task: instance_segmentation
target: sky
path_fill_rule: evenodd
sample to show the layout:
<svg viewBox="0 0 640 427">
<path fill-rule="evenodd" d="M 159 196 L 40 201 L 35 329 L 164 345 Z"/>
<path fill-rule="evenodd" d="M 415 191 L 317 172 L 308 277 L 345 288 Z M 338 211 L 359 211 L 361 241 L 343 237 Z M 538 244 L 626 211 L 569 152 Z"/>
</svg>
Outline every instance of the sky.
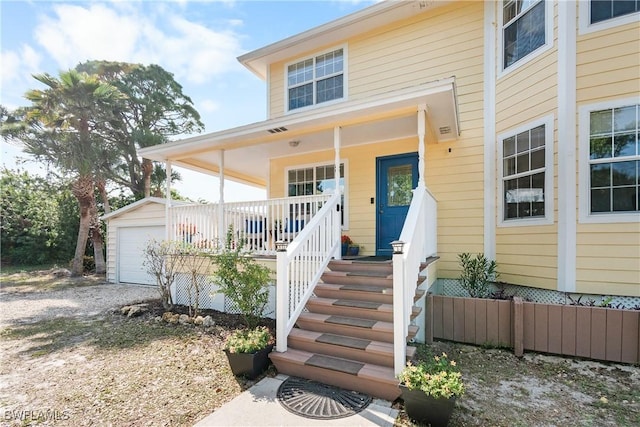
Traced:
<svg viewBox="0 0 640 427">
<path fill-rule="evenodd" d="M 197 1 L 180 0 L 118 1 L 0 1 L 0 103 L 10 109 L 30 104 L 22 97 L 27 90 L 43 88 L 31 75 L 45 72 L 56 76 L 86 60 L 107 60 L 159 65 L 173 74 L 176 81 L 183 86 L 183 93 L 190 97 L 201 116 L 206 133 L 266 120 L 266 84 L 237 61 L 238 56 L 359 10 L 374 2 L 370 0 L 243 1 L 239 0 Z M 195 200 L 217 201 L 219 197 L 219 182 L 215 177 L 180 169 L 183 181 L 173 186 L 182 194 Z M 17 165 L 31 172 L 43 171 L 45 166 L 28 159 L 18 146 L 1 141 L 0 165 L 15 169 Z M 267 197 L 264 190 L 225 181 L 225 201 L 257 200 Z"/>
</svg>

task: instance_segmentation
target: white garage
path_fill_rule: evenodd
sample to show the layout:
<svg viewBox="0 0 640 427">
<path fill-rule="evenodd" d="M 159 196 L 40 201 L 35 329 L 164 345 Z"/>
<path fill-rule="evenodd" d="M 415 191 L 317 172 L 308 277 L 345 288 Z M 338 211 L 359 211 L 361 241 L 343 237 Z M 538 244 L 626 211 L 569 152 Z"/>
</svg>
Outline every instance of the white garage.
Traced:
<svg viewBox="0 0 640 427">
<path fill-rule="evenodd" d="M 165 213 L 166 203 L 165 199 L 151 197 L 143 199 L 101 217 L 107 224 L 107 281 L 114 283 L 125 283 L 155 285 L 155 279 L 147 273 L 143 264 L 144 260 L 144 249 L 149 241 L 153 239 L 160 241 L 165 240 Z"/>
</svg>

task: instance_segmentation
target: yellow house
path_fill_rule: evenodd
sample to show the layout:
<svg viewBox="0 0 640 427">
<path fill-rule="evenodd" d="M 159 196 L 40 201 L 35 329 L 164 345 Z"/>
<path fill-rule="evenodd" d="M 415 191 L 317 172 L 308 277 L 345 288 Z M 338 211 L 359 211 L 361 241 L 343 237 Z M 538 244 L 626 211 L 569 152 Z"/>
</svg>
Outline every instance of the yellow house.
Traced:
<svg viewBox="0 0 640 427">
<path fill-rule="evenodd" d="M 193 207 L 168 208 L 168 237 L 187 222 L 203 230 L 203 247 L 217 239 L 230 223 L 247 237 L 258 254 L 277 255 L 278 287 L 278 347 L 272 358 L 279 370 L 365 390 L 388 399 L 398 395 L 394 375 L 404 362 L 406 337 L 416 333 L 412 322 L 412 299 L 424 300 L 415 280 L 424 280 L 420 288 L 453 286 L 460 273 L 457 258 L 461 252 L 482 253 L 498 262 L 501 281 L 542 293 L 607 295 L 638 303 L 640 297 L 640 15 L 636 1 L 528 1 L 386 1 L 241 56 L 239 61 L 268 85 L 268 120 L 140 150 L 143 157 L 266 188 L 269 200 L 242 204 L 219 203 L 204 217 Z M 389 279 L 390 300 L 380 299 L 376 312 L 388 310 L 389 321 L 349 322 L 341 319 L 369 305 L 343 303 L 356 297 L 331 292 L 354 290 L 340 278 L 360 275 L 352 261 L 341 261 L 340 234 L 362 245 L 360 254 L 378 262 L 392 256 L 393 270 L 378 275 Z M 337 374 L 328 366 L 336 362 L 316 354 L 321 342 L 335 345 L 336 337 L 349 336 L 358 341 L 336 356 L 355 361 Z M 390 363 L 360 353 L 391 352 Z M 321 305 L 335 307 L 337 300 L 347 311 L 333 311 Z M 369 330 L 369 335 L 348 334 L 350 329 Z M 333 328 L 319 328 L 317 322 L 339 325 Z M 391 241 L 404 242 L 392 250 Z"/>
</svg>

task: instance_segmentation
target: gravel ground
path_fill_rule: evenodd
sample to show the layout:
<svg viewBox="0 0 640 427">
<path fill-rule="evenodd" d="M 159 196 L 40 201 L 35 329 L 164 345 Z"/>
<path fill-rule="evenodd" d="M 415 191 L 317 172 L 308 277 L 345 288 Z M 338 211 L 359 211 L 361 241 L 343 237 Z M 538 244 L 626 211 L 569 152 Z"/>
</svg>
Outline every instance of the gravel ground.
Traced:
<svg viewBox="0 0 640 427">
<path fill-rule="evenodd" d="M 148 299 L 157 298 L 158 292 L 155 287 L 104 283 L 102 278 L 92 276 L 76 278 L 56 278 L 49 270 L 40 274 L 19 273 L 3 277 L 0 293 L 0 327 L 12 324 L 36 322 L 47 318 L 64 317 L 93 316 L 102 313 L 110 308 Z"/>
</svg>

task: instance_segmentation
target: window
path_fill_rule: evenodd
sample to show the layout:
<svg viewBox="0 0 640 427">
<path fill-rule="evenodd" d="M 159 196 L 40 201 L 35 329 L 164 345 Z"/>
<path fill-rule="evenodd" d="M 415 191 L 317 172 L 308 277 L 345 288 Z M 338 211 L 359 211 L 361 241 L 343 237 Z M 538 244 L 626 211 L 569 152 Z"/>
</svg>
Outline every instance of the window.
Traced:
<svg viewBox="0 0 640 427">
<path fill-rule="evenodd" d="M 640 11 L 640 0 L 590 0 L 590 24 L 593 24 Z"/>
<path fill-rule="evenodd" d="M 589 147 L 588 151 L 589 159 L 589 213 L 594 215 L 601 214 L 624 212 L 640 212 L 640 148 L 639 135 L 640 109 L 639 104 L 602 109 L 589 112 Z"/>
<path fill-rule="evenodd" d="M 553 198 L 553 176 L 551 168 L 553 157 L 553 118 L 549 117 L 499 137 L 499 145 L 501 186 L 500 193 L 501 225 L 532 223 L 536 224 L 552 222 L 553 210 L 552 202 Z"/>
<path fill-rule="evenodd" d="M 288 107 L 289 111 L 342 98 L 344 97 L 344 49 L 340 49 L 326 53 L 287 66 L 287 85 Z"/>
<path fill-rule="evenodd" d="M 506 69 L 521 59 L 545 45 L 546 41 L 546 20 L 545 1 L 539 0 L 509 0 L 503 2 L 502 21 L 503 55 L 503 69 Z"/>
<path fill-rule="evenodd" d="M 287 195 L 290 197 L 308 195 L 333 194 L 335 190 L 334 168 L 334 164 L 328 164 L 324 165 L 311 166 L 303 168 L 287 170 Z M 345 181 L 344 164 L 340 164 L 340 189 L 342 193 L 341 205 L 343 206 L 342 213 L 342 224 L 345 225 L 345 200 L 344 195 Z"/>
</svg>

